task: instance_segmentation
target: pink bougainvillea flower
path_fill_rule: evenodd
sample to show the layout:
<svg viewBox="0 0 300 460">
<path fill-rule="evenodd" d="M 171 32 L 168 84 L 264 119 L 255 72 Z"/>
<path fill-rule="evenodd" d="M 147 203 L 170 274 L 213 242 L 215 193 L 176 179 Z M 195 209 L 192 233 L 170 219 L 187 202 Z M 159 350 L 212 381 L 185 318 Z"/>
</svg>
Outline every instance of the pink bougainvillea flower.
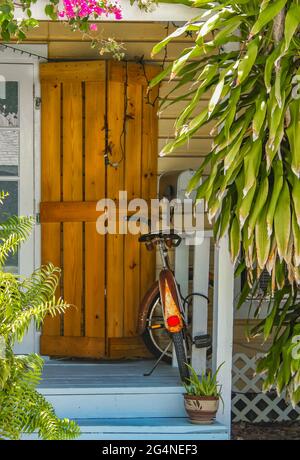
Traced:
<svg viewBox="0 0 300 460">
<path fill-rule="evenodd" d="M 93 23 L 89 25 L 89 27 L 91 31 L 97 31 L 97 24 Z"/>
<path fill-rule="evenodd" d="M 89 19 L 92 17 L 95 19 L 102 16 L 106 16 L 113 15 L 117 21 L 118 20 L 122 19 L 122 13 L 119 1 L 117 0 L 63 0 L 63 9 L 58 11 L 59 18 L 67 20 L 75 20 L 76 22 L 80 22 L 85 18 Z M 98 30 L 92 28 L 90 30 Z"/>
</svg>

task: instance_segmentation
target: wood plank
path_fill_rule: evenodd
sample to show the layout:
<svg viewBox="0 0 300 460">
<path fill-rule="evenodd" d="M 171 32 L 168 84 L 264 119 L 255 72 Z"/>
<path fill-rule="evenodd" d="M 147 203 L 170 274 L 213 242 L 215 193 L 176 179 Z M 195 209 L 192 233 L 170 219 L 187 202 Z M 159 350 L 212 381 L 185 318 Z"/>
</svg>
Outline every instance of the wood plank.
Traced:
<svg viewBox="0 0 300 460">
<path fill-rule="evenodd" d="M 45 202 L 41 203 L 40 208 L 40 219 L 41 223 L 68 222 L 96 222 L 100 212 L 96 210 L 97 201 L 66 201 L 64 202 Z"/>
<path fill-rule="evenodd" d="M 203 162 L 205 158 L 203 157 L 194 157 L 194 158 L 182 156 L 177 158 L 166 156 L 167 157 L 158 158 L 158 173 L 161 174 L 165 172 L 178 171 L 183 171 L 188 169 L 197 170 Z M 205 174 L 209 174 L 210 169 L 209 166 L 205 169 Z"/>
<path fill-rule="evenodd" d="M 166 156 L 166 158 L 172 157 L 176 155 L 180 156 L 180 155 L 184 156 L 187 155 L 200 156 L 198 157 L 204 156 L 210 151 L 212 142 L 212 138 L 195 138 L 189 140 L 186 144 L 179 147 L 173 151 L 171 155 Z M 158 138 L 158 153 L 162 150 L 165 144 L 172 139 L 164 138 Z"/>
<path fill-rule="evenodd" d="M 81 82 L 70 82 L 63 84 L 63 199 L 67 201 L 79 201 L 83 199 L 82 180 L 83 169 L 82 160 L 82 86 Z M 82 225 L 80 222 L 74 223 L 67 222 L 63 224 L 63 246 L 64 274 L 64 299 L 75 307 L 68 309 L 64 316 L 64 336 L 81 336 L 83 296 L 83 282 Z"/>
<path fill-rule="evenodd" d="M 148 358 L 153 357 L 147 349 L 142 341 L 141 337 L 137 336 L 135 337 L 109 338 L 108 343 L 108 352 L 109 356 L 113 359 L 132 358 L 141 358 L 146 357 Z"/>
<path fill-rule="evenodd" d="M 126 135 L 126 142 L 125 153 L 126 157 L 125 168 L 125 190 L 127 191 L 128 201 L 132 199 L 141 197 L 141 178 L 140 180 L 141 168 L 142 134 L 142 86 L 138 84 L 129 83 L 127 90 L 128 103 L 127 112 Z M 124 255 L 124 334 L 127 336 L 136 336 L 137 322 L 140 300 L 140 273 L 141 269 L 140 262 L 140 244 L 138 241 L 138 236 L 129 233 L 125 236 Z M 132 64 L 128 64 L 128 70 L 135 70 L 136 66 Z"/>
<path fill-rule="evenodd" d="M 105 349 L 105 342 L 103 338 L 80 337 L 66 336 L 41 336 L 41 349 L 40 351 L 42 355 L 45 354 L 53 356 L 63 357 L 90 358 L 98 359 L 103 357 Z"/>
<path fill-rule="evenodd" d="M 169 33 L 171 33 L 175 30 L 175 26 L 172 24 L 164 22 L 145 22 L 141 23 L 123 22 L 120 24 L 117 22 L 104 21 L 99 26 L 103 37 L 113 37 L 117 40 L 122 42 L 127 41 L 153 41 L 151 42 L 159 41 L 166 36 L 167 30 L 167 26 L 169 26 Z M 89 38 L 84 36 L 81 31 L 72 31 L 70 28 L 60 21 L 49 21 L 49 41 L 71 41 L 90 40 Z M 192 40 L 192 38 L 184 34 L 178 39 L 173 39 L 176 41 L 183 41 L 188 42 Z"/>
<path fill-rule="evenodd" d="M 148 103 L 146 94 L 147 90 L 144 86 L 143 91 L 142 125 L 142 154 L 141 177 L 141 185 L 142 197 L 149 202 L 153 198 L 157 198 L 157 140 L 158 132 L 157 105 L 158 101 L 156 99 L 159 89 L 158 87 L 154 88 L 151 94 L 152 101 L 156 101 L 155 107 Z M 143 296 L 153 283 L 155 278 L 155 268 L 156 258 L 155 251 L 148 251 L 143 243 L 140 248 L 140 257 L 142 270 L 141 271 L 141 298 Z"/>
<path fill-rule="evenodd" d="M 135 84 L 144 85 L 148 86 L 149 81 L 162 70 L 162 66 L 158 65 L 159 64 L 153 65 L 147 65 L 143 66 L 139 64 L 135 63 L 129 62 L 127 66 L 127 72 L 126 79 L 128 84 Z M 119 81 L 120 83 L 124 82 L 124 74 L 120 73 L 119 66 L 118 62 L 110 61 L 110 81 Z"/>
<path fill-rule="evenodd" d="M 41 87 L 41 92 L 43 100 L 41 118 L 42 116 L 41 147 L 42 151 L 41 166 L 41 199 L 57 201 L 60 200 L 61 186 L 60 156 L 61 155 L 60 146 L 60 107 L 61 89 L 59 85 L 50 83 L 43 83 Z M 53 224 L 46 224 L 41 226 L 41 259 L 43 264 L 50 262 L 59 267 L 61 266 L 61 254 L 60 225 L 58 222 Z M 49 314 L 45 319 L 43 326 L 43 335 L 60 335 L 60 316 L 56 315 L 53 319 Z M 55 294 L 59 297 L 61 293 L 59 288 Z"/>
<path fill-rule="evenodd" d="M 109 141 L 111 148 L 110 160 L 119 164 L 116 168 L 108 165 L 107 172 L 107 197 L 117 201 L 119 198 L 119 191 L 124 190 L 124 131 L 125 99 L 125 91 L 126 69 L 124 63 L 109 63 L 108 69 L 107 108 L 107 114 L 109 133 Z M 122 234 L 107 234 L 107 301 L 107 337 L 122 337 L 124 326 L 124 238 Z M 119 81 L 111 81 L 111 73 L 116 71 L 117 65 L 120 73 Z"/>
<path fill-rule="evenodd" d="M 63 202 L 43 202 L 40 206 L 40 219 L 42 223 L 69 222 L 96 222 L 98 218 L 104 211 L 97 210 L 98 201 L 65 201 Z M 132 211 L 128 211 L 126 206 L 120 205 L 122 204 L 116 201 L 116 209 L 117 213 L 116 217 L 118 220 L 118 213 L 124 213 L 130 215 L 134 213 Z"/>
<path fill-rule="evenodd" d="M 180 96 L 185 96 L 184 100 L 189 100 L 194 96 L 189 93 L 193 90 L 196 90 L 197 86 L 193 87 L 193 81 L 187 83 L 181 86 L 175 90 L 176 87 L 179 82 L 180 81 L 175 79 L 171 81 L 165 78 L 160 85 L 160 98 L 174 99 Z M 203 100 L 209 100 L 211 95 L 209 91 L 204 93 L 202 97 Z"/>
<path fill-rule="evenodd" d="M 173 119 L 161 119 L 159 122 L 159 137 L 169 138 L 173 138 L 174 137 L 175 127 L 175 120 Z M 211 136 L 211 131 L 213 128 L 215 123 L 213 122 L 209 122 L 209 123 L 205 125 L 200 128 L 194 133 L 193 137 L 208 138 Z"/>
<path fill-rule="evenodd" d="M 59 82 L 76 82 L 80 83 L 83 81 L 105 81 L 105 63 L 99 60 L 97 61 L 66 62 L 54 63 L 40 64 L 40 79 L 42 82 L 47 80 Z"/>
<path fill-rule="evenodd" d="M 166 118 L 167 119 L 176 119 L 185 109 L 189 101 L 185 100 L 181 100 L 181 101 L 175 103 L 171 105 L 167 106 L 160 111 L 159 112 L 159 119 L 161 120 Z M 201 99 L 195 110 L 191 113 L 191 118 L 196 115 L 207 107 L 209 101 L 206 99 Z"/>
<path fill-rule="evenodd" d="M 103 153 L 105 149 L 105 133 L 103 129 L 105 113 L 105 82 L 87 82 L 85 86 L 85 200 L 96 200 L 105 197 L 105 170 Z M 85 309 L 84 313 L 85 317 L 85 334 L 89 337 L 105 337 L 105 237 L 97 233 L 95 223 L 85 223 Z"/>
<path fill-rule="evenodd" d="M 81 40 L 71 42 L 59 41 L 50 41 L 48 47 L 48 57 L 52 59 L 80 59 L 84 60 L 91 59 L 99 59 L 99 50 L 97 48 L 92 48 L 89 42 L 84 42 Z M 126 59 L 136 61 L 143 56 L 145 61 L 152 62 L 162 63 L 164 56 L 164 50 L 152 58 L 151 54 L 154 46 L 158 42 L 147 42 L 139 41 L 137 42 L 124 42 L 126 49 Z M 166 62 L 171 62 L 179 56 L 184 49 L 190 46 L 190 43 L 171 42 L 168 46 L 168 50 Z M 110 56 L 104 56 L 105 59 L 110 59 Z"/>
</svg>

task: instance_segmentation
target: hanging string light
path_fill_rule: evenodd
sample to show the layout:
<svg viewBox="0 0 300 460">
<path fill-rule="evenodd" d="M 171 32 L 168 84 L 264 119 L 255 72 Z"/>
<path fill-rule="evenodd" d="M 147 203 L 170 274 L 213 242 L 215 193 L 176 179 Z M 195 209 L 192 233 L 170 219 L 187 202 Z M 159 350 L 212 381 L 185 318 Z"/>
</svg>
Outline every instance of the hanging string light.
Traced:
<svg viewBox="0 0 300 460">
<path fill-rule="evenodd" d="M 38 59 L 39 60 L 43 60 L 50 61 L 50 59 L 46 57 L 29 51 L 25 49 L 21 49 L 17 48 L 13 45 L 9 45 L 4 43 L 1 43 L 0 46 L 0 51 L 4 52 L 7 49 L 11 50 L 15 53 L 18 53 L 22 55 L 26 55 L 29 57 L 34 57 Z"/>
</svg>

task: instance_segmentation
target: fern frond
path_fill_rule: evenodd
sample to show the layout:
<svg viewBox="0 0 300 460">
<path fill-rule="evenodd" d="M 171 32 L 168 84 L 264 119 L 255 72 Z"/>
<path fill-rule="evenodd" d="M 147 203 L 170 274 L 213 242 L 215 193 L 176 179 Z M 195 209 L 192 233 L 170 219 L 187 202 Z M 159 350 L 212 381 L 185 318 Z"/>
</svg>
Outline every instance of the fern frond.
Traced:
<svg viewBox="0 0 300 460">
<path fill-rule="evenodd" d="M 39 328 L 47 315 L 63 314 L 69 305 L 62 299 L 55 299 L 55 293 L 59 284 L 60 270 L 51 264 L 43 266 L 28 277 L 23 277 L 6 272 L 1 269 L 8 257 L 16 252 L 20 244 L 29 236 L 33 223 L 33 219 L 25 217 L 11 217 L 5 222 L 0 224 L 0 391 L 0 439 L 19 439 L 22 433 L 28 433 L 37 432 L 42 439 L 73 439 L 79 435 L 79 429 L 76 423 L 67 419 L 59 419 L 50 403 L 36 390 L 42 376 L 43 361 L 41 357 L 35 354 L 23 356 L 15 356 L 13 350 L 14 343 L 23 339 L 33 320 Z M 6 195 L 0 192 L 0 205 Z"/>
<path fill-rule="evenodd" d="M 8 238 L 11 234 L 19 235 L 21 237 L 25 240 L 30 236 L 34 223 L 33 217 L 23 216 L 11 216 L 4 222 L 0 223 L 0 239 L 4 239 Z"/>
<path fill-rule="evenodd" d="M 13 216 L 8 218 L 5 222 L 0 224 L 0 266 L 4 265 L 8 257 L 16 253 L 20 244 L 26 240 L 30 234 L 33 226 L 34 221 L 32 217 L 26 217 L 22 216 L 18 217 Z"/>
<path fill-rule="evenodd" d="M 39 328 L 47 314 L 49 314 L 53 317 L 57 314 L 61 314 L 65 312 L 69 305 L 61 298 L 57 299 L 53 296 L 52 300 L 39 305 L 34 306 L 30 306 L 26 309 L 19 312 L 10 323 L 11 331 L 12 335 L 15 340 L 21 341 L 26 333 L 27 333 L 33 319 L 35 322 L 37 327 Z"/>
<path fill-rule="evenodd" d="M 2 190 L 1 192 L 0 190 L 0 204 L 2 205 L 6 197 L 7 198 L 9 195 L 9 193 Z"/>
</svg>

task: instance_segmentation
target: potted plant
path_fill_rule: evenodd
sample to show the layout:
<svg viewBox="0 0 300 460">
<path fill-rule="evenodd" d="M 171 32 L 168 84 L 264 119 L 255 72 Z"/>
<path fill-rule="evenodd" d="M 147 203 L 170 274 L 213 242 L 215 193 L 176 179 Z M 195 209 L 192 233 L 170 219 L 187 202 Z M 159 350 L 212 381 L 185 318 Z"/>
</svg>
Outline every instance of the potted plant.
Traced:
<svg viewBox="0 0 300 460">
<path fill-rule="evenodd" d="M 212 424 L 218 409 L 220 398 L 223 404 L 221 393 L 221 388 L 217 381 L 217 376 L 220 368 L 220 366 L 214 374 L 210 371 L 202 374 L 200 378 L 191 366 L 188 366 L 191 372 L 191 376 L 184 385 L 186 390 L 184 398 L 185 409 L 189 417 L 191 423 L 200 424 Z"/>
</svg>

